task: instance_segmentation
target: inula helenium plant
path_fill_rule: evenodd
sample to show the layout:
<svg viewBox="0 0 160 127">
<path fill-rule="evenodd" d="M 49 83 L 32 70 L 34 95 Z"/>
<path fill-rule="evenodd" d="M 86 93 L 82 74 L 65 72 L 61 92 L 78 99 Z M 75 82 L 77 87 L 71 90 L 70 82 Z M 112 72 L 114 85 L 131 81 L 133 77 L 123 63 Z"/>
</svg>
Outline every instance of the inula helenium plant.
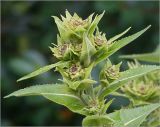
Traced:
<svg viewBox="0 0 160 127">
<path fill-rule="evenodd" d="M 134 104 L 139 104 L 135 101 L 136 99 L 135 94 L 140 96 L 144 94 L 149 97 L 148 100 L 152 99 L 150 94 L 156 91 L 153 89 L 151 92 L 150 88 L 154 87 L 152 82 L 148 82 L 147 87 L 145 88 L 140 88 L 135 83 L 140 83 L 145 84 L 145 82 L 137 82 L 135 79 L 139 78 L 145 75 L 160 69 L 160 67 L 155 65 L 144 65 L 132 67 L 125 71 L 120 71 L 121 62 L 115 65 L 114 66 L 108 57 L 115 53 L 115 52 L 131 42 L 137 38 L 150 28 L 150 25 L 144 29 L 134 34 L 124 38 L 120 39 L 119 38 L 129 31 L 131 27 L 130 27 L 123 32 L 109 39 L 106 37 L 105 33 L 101 32 L 98 27 L 98 24 L 105 13 L 98 15 L 91 14 L 88 18 L 84 19 L 80 18 L 75 12 L 72 16 L 66 9 L 65 15 L 60 18 L 53 16 L 59 32 L 57 35 L 57 44 L 53 44 L 50 48 L 52 53 L 59 61 L 59 62 L 45 66 L 17 80 L 20 81 L 25 80 L 33 77 L 55 68 L 62 76 L 61 84 L 55 84 L 57 83 L 32 86 L 27 88 L 22 89 L 12 93 L 5 97 L 16 96 L 23 96 L 40 95 L 56 103 L 66 106 L 71 111 L 85 116 L 82 123 L 83 126 L 105 126 L 107 127 L 111 126 L 120 127 L 139 127 L 151 112 L 159 108 L 160 104 L 158 103 L 146 103 L 139 107 L 130 108 L 118 110 L 112 113 L 108 114 L 106 112 L 113 100 L 106 100 L 106 96 L 115 93 L 119 88 L 122 90 L 123 94 L 127 93 L 127 97 L 134 94 L 131 100 Z M 93 69 L 96 65 L 102 61 L 106 63 L 99 73 L 99 81 L 93 80 L 91 73 Z M 135 88 L 129 88 L 129 85 L 135 85 Z"/>
</svg>

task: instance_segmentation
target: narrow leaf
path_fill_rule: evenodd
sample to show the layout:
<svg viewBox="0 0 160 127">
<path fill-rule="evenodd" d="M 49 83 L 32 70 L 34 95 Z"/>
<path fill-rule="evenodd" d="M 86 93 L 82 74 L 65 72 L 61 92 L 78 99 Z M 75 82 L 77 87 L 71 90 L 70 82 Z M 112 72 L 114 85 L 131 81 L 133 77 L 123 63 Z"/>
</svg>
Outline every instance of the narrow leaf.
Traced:
<svg viewBox="0 0 160 127">
<path fill-rule="evenodd" d="M 104 50 L 103 53 L 103 54 L 99 55 L 101 56 L 96 57 L 96 64 L 102 61 L 107 58 L 111 55 L 117 51 L 131 42 L 137 38 L 141 35 L 148 29 L 152 26 L 150 24 L 149 26 L 142 30 L 132 35 L 121 39 L 122 40 L 115 41 L 112 45 L 108 50 Z"/>
<path fill-rule="evenodd" d="M 103 16 L 105 12 L 104 10 L 103 13 L 97 16 L 97 14 L 90 26 L 88 30 L 88 34 L 91 35 L 93 34 L 99 22 Z"/>
<path fill-rule="evenodd" d="M 127 70 L 128 71 L 121 72 L 121 74 L 120 78 L 119 78 L 113 82 L 106 88 L 103 90 L 99 97 L 101 99 L 102 99 L 107 95 L 114 91 L 115 91 L 121 87 L 123 85 L 125 85 L 125 83 L 131 80 L 135 79 L 144 75 L 153 71 L 160 69 L 160 66 L 146 65 L 148 66 L 142 66 L 135 68 Z"/>
<path fill-rule="evenodd" d="M 114 99 L 111 100 L 105 104 L 101 111 L 101 113 L 105 114 L 107 110 L 112 103 Z"/>
<path fill-rule="evenodd" d="M 116 40 L 128 32 L 131 28 L 130 26 L 128 29 L 127 29 L 123 32 L 122 33 L 115 36 L 108 40 L 107 42 L 110 43 Z"/>
<path fill-rule="evenodd" d="M 47 84 L 43 85 L 38 85 L 29 87 L 16 91 L 5 97 L 6 98 L 13 96 L 18 96 L 16 97 L 23 96 L 40 95 L 52 101 L 65 106 L 71 110 L 71 111 L 76 112 L 81 114 L 85 114 L 82 109 L 83 109 L 85 105 L 84 104 L 81 100 L 77 95 L 76 92 L 70 89 L 65 85 L 55 84 Z"/>
<path fill-rule="evenodd" d="M 57 17 L 55 16 L 50 16 L 54 18 L 55 22 L 60 33 L 60 35 L 64 35 L 62 34 L 66 31 L 61 20 Z"/>
<path fill-rule="evenodd" d="M 138 54 L 128 55 L 124 55 L 120 56 L 120 58 L 129 59 L 136 59 L 142 61 L 149 62 L 160 63 L 160 55 L 157 51 L 157 54 L 156 52 L 154 53 L 150 53 Z"/>
<path fill-rule="evenodd" d="M 57 66 L 60 66 L 61 64 L 61 66 L 68 63 L 69 62 L 57 62 L 57 63 L 45 66 L 41 68 L 40 68 L 37 70 L 29 74 L 24 76 L 16 81 L 19 81 L 17 82 L 24 80 L 29 79 L 27 78 L 31 78 L 43 73 L 48 71 Z"/>
</svg>

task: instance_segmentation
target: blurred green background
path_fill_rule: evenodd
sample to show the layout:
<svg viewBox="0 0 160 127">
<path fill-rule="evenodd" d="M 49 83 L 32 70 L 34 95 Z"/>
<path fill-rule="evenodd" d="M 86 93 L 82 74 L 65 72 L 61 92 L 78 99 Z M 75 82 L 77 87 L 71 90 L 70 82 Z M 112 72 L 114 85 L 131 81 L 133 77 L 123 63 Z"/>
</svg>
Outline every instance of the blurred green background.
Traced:
<svg viewBox="0 0 160 127">
<path fill-rule="evenodd" d="M 134 42 L 123 48 L 111 57 L 114 63 L 120 62 L 119 55 L 124 54 L 151 52 L 155 49 L 158 44 L 159 39 L 159 35 L 158 31 L 159 27 L 159 1 L 148 2 L 137 1 L 111 2 L 85 1 L 81 2 L 76 1 L 72 2 L 41 2 L 36 1 L 16 2 L 2 1 L 1 16 L 1 39 L 1 51 L 2 56 L 1 67 L 1 122 L 2 126 L 8 125 L 9 126 L 25 126 L 29 125 L 38 126 L 47 126 L 51 125 L 54 126 L 58 125 L 63 126 L 80 126 L 81 124 L 82 116 L 72 113 L 64 107 L 51 102 L 41 97 L 28 97 L 3 99 L 4 96 L 14 91 L 34 84 L 55 83 L 60 76 L 57 72 L 51 71 L 31 79 L 18 83 L 15 81 L 20 77 L 44 65 L 56 62 L 56 59 L 52 55 L 48 47 L 52 43 L 56 43 L 56 33 L 58 32 L 52 16 L 53 15 L 59 16 L 60 14 L 64 15 L 65 9 L 68 9 L 71 13 L 76 12 L 85 19 L 90 14 L 94 12 L 100 14 L 104 9 L 106 12 L 99 25 L 100 29 L 106 33 L 107 39 L 121 32 L 131 26 L 132 26 L 132 30 L 127 35 L 131 34 L 144 28 L 151 23 L 152 28 Z M 128 101 L 119 97 L 111 106 L 109 112 L 118 109 L 122 106 L 126 105 Z M 99 68 L 97 68 L 93 73 L 94 78 L 98 76 L 96 74 Z M 123 64 L 124 69 L 126 64 Z"/>
</svg>

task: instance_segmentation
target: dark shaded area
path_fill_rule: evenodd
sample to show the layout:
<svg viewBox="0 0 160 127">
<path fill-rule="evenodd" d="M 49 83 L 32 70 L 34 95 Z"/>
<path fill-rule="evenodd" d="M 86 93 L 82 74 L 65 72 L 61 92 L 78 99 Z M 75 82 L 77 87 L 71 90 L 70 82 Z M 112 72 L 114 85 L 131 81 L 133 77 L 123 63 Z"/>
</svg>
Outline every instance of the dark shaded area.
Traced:
<svg viewBox="0 0 160 127">
<path fill-rule="evenodd" d="M 64 14 L 65 9 L 68 9 L 71 13 L 76 12 L 81 16 L 85 18 L 92 13 L 101 13 L 104 9 L 106 12 L 99 25 L 100 29 L 106 33 L 107 39 L 121 32 L 131 26 L 133 27 L 127 35 L 131 34 L 144 28 L 151 23 L 152 28 L 134 42 L 123 48 L 111 57 L 114 63 L 121 61 L 118 57 L 119 55 L 124 54 L 151 52 L 155 49 L 158 44 L 159 38 L 158 27 L 159 29 L 159 1 L 141 2 L 128 1 L 122 2 L 93 2 L 89 1 L 77 2 L 40 2 L 36 1 L 20 2 L 2 1 L 1 16 L 1 52 L 2 56 L 1 79 L 1 107 L 2 125 L 15 126 L 35 125 L 36 126 L 50 126 L 48 125 L 57 126 L 55 125 L 64 126 L 71 125 L 77 126 L 81 125 L 82 116 L 72 113 L 64 107 L 51 102 L 41 97 L 29 97 L 15 98 L 3 99 L 4 96 L 16 90 L 32 85 L 36 84 L 55 83 L 60 76 L 59 74 L 53 71 L 50 71 L 44 74 L 23 82 L 17 83 L 16 80 L 22 76 L 44 65 L 56 62 L 56 59 L 52 55 L 48 47 L 52 43 L 56 43 L 56 33 L 58 32 L 52 16 L 53 15 L 59 16 L 60 14 Z M 123 105 L 126 105 L 128 101 L 122 98 L 117 98 L 110 108 L 108 112 L 118 109 Z M 97 78 L 97 73 L 100 66 L 94 71 L 93 76 Z M 126 64 L 122 65 L 124 69 Z"/>
</svg>

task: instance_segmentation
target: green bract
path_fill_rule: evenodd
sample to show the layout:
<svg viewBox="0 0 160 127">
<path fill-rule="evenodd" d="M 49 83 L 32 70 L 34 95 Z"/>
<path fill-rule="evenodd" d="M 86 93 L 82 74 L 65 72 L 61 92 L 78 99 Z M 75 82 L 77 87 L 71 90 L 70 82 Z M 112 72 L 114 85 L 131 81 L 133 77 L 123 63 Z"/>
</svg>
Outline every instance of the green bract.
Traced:
<svg viewBox="0 0 160 127">
<path fill-rule="evenodd" d="M 139 96 L 143 99 L 150 98 L 156 95 L 152 94 L 157 90 L 153 88 L 152 82 L 148 82 L 148 86 L 142 89 L 137 83 L 135 88 L 130 87 L 127 82 L 141 77 L 149 73 L 160 69 L 160 67 L 158 66 L 147 65 L 143 66 L 137 66 L 129 69 L 125 71 L 120 71 L 121 62 L 115 65 L 111 63 L 111 61 L 107 58 L 123 47 L 133 41 L 146 31 L 150 26 L 134 34 L 124 38 L 120 39 L 119 38 L 130 30 L 130 27 L 122 33 L 115 36 L 110 39 L 107 39 L 105 34 L 99 31 L 98 24 L 104 14 L 104 12 L 101 14 L 94 17 L 94 14 L 92 14 L 85 20 L 80 17 L 74 12 L 73 17 L 66 9 L 65 15 L 60 18 L 53 16 L 54 19 L 59 31 L 59 34 L 57 34 L 57 44 L 53 44 L 50 48 L 52 53 L 59 61 L 57 63 L 45 66 L 17 80 L 17 81 L 21 81 L 38 75 L 50 70 L 54 68 L 61 74 L 63 79 L 61 84 L 50 84 L 38 85 L 22 89 L 12 93 L 5 97 L 16 96 L 21 96 L 40 95 L 52 101 L 65 106 L 72 111 L 86 116 L 83 121 L 83 126 L 114 126 L 139 127 L 142 122 L 144 121 L 148 114 L 159 107 L 159 104 L 151 105 L 145 107 L 141 107 L 136 109 L 120 110 L 115 112 L 111 114 L 107 114 L 106 111 L 113 101 L 114 100 L 106 100 L 105 97 L 110 94 L 114 93 L 117 89 L 122 88 L 123 92 L 127 92 L 130 96 L 134 95 Z M 96 81 L 92 78 L 91 72 L 96 65 L 102 61 L 106 62 L 99 75 L 100 82 Z M 132 114 L 132 110 L 139 113 Z M 144 114 L 143 110 L 147 110 L 148 111 Z M 141 84 L 145 84 L 141 82 L 137 82 Z M 153 89 L 150 89 L 152 85 Z M 125 116 L 130 115 L 127 117 Z"/>
</svg>

